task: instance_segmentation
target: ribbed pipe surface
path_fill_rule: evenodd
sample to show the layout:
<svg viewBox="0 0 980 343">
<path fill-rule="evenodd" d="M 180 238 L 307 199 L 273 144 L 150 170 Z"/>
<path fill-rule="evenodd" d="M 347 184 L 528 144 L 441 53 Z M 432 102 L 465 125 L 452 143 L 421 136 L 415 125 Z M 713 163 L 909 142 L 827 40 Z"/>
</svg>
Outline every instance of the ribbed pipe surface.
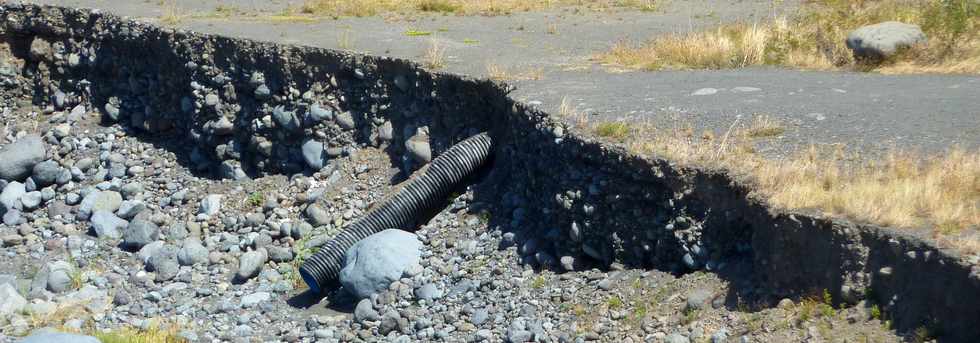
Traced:
<svg viewBox="0 0 980 343">
<path fill-rule="evenodd" d="M 471 174 L 487 160 L 492 149 L 492 141 L 489 135 L 484 132 L 469 138 L 455 145 L 433 160 L 423 172 L 390 198 L 371 210 L 361 219 L 351 224 L 333 239 L 328 242 L 315 254 L 304 262 L 300 269 L 300 274 L 313 292 L 320 293 L 323 287 L 336 281 L 343 266 L 346 251 L 357 242 L 375 233 L 391 228 L 405 228 L 414 223 L 417 216 L 431 210 L 447 197 L 462 179 Z"/>
</svg>

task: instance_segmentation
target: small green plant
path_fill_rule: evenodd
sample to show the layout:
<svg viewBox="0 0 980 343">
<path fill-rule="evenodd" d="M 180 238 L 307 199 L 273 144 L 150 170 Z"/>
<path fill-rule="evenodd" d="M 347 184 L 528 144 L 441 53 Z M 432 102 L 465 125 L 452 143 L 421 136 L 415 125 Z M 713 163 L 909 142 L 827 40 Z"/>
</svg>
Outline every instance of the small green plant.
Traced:
<svg viewBox="0 0 980 343">
<path fill-rule="evenodd" d="M 71 265 L 71 269 L 69 272 L 69 276 L 71 283 L 71 289 L 80 289 L 84 284 L 84 277 L 82 269 L 79 267 L 77 262 L 71 253 L 68 254 L 67 262 Z"/>
<path fill-rule="evenodd" d="M 264 202 L 264 196 L 261 192 L 256 191 L 251 193 L 250 194 L 247 199 L 248 204 L 254 207 L 256 207 L 261 206 Z"/>
<path fill-rule="evenodd" d="M 607 300 L 607 304 L 610 309 L 618 309 L 623 307 L 623 301 L 617 296 L 612 296 Z"/>
<path fill-rule="evenodd" d="M 870 313 L 872 319 L 880 320 L 882 317 L 882 313 L 878 305 L 874 304 L 871 308 Z"/>
<path fill-rule="evenodd" d="M 544 277 L 539 275 L 532 282 L 532 288 L 537 289 L 543 288 L 545 285 L 546 281 Z"/>
<path fill-rule="evenodd" d="M 411 37 L 428 36 L 432 35 L 432 31 L 425 31 L 414 29 L 407 29 L 404 34 L 407 36 Z"/>
<path fill-rule="evenodd" d="M 463 43 L 466 44 L 477 44 L 480 42 L 477 40 L 468 38 L 464 38 L 466 39 L 463 39 Z"/>
<path fill-rule="evenodd" d="M 692 323 L 698 319 L 699 315 L 699 311 L 695 309 L 687 309 L 684 311 L 684 315 L 682 319 L 682 323 L 683 325 L 687 325 Z"/>
<path fill-rule="evenodd" d="M 612 138 L 612 139 L 621 140 L 627 138 L 631 130 L 629 124 L 622 122 L 604 122 L 606 123 L 601 123 L 596 126 L 596 134 L 601 137 Z"/>
</svg>

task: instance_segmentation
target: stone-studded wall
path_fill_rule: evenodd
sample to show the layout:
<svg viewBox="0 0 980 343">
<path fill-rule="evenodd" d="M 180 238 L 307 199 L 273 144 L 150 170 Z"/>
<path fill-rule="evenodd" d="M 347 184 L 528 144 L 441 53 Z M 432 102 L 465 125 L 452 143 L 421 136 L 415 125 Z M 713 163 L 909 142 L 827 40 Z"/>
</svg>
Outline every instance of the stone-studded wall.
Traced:
<svg viewBox="0 0 980 343">
<path fill-rule="evenodd" d="M 714 270 L 727 261 L 742 258 L 751 260 L 751 275 L 762 291 L 777 295 L 802 296 L 826 289 L 840 302 L 855 303 L 863 298 L 880 304 L 903 332 L 926 325 L 946 340 L 966 342 L 980 340 L 980 270 L 951 253 L 896 231 L 798 213 L 772 213 L 763 203 L 749 198 L 747 189 L 725 174 L 676 168 L 667 161 L 635 157 L 614 146 L 595 141 L 551 119 L 546 113 L 509 99 L 505 85 L 448 74 L 430 73 L 412 62 L 306 47 L 288 46 L 164 29 L 93 11 L 6 3 L 0 7 L 0 37 L 23 63 L 14 74 L 3 71 L 4 85 L 12 78 L 23 80 L 22 90 L 35 104 L 65 111 L 79 104 L 99 110 L 107 122 L 118 121 L 148 139 L 159 136 L 178 141 L 173 148 L 186 155 L 185 164 L 215 177 L 232 178 L 310 171 L 326 160 L 358 146 L 380 146 L 390 153 L 392 164 L 409 172 L 456 142 L 480 131 L 490 131 L 497 144 L 492 168 L 476 189 L 477 201 L 492 206 L 491 223 L 513 233 L 526 263 L 558 269 L 562 258 L 574 260 L 576 267 L 605 266 L 617 261 L 631 267 L 652 267 L 681 272 L 702 269 Z"/>
</svg>

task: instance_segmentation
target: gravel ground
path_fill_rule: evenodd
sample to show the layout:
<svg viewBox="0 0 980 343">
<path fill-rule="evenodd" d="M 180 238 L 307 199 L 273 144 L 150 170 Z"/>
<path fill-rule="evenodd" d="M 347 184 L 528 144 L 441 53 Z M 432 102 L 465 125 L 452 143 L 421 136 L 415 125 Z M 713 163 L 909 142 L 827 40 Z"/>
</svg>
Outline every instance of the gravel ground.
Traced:
<svg viewBox="0 0 980 343">
<path fill-rule="evenodd" d="M 4 148 L 35 134 L 46 151 L 43 161 L 30 168 L 32 179 L 43 180 L 47 167 L 55 177 L 51 184 L 28 182 L 25 194 L 7 210 L 0 232 L 3 241 L 0 280 L 19 293 L 4 300 L 13 305 L 15 296 L 30 299 L 0 321 L 0 342 L 10 342 L 43 326 L 69 330 L 109 330 L 124 327 L 147 328 L 161 322 L 177 324 L 179 336 L 189 341 L 267 342 L 272 341 L 448 341 L 570 342 L 575 341 L 661 342 L 894 341 L 899 339 L 863 304 L 839 310 L 822 304 L 819 297 L 803 302 L 753 296 L 752 285 L 738 280 L 741 261 L 716 266 L 717 273 L 696 272 L 676 275 L 660 271 L 626 270 L 614 264 L 610 270 L 584 269 L 570 256 L 560 259 L 561 272 L 531 268 L 556 258 L 536 249 L 535 240 L 520 241 L 500 226 L 487 223 L 489 204 L 474 202 L 472 188 L 452 199 L 449 205 L 415 233 L 423 243 L 421 263 L 381 293 L 359 302 L 340 289 L 323 298 L 308 293 L 295 272 L 300 261 L 404 179 L 382 148 L 351 147 L 349 153 L 313 175 L 270 176 L 254 180 L 221 181 L 193 173 L 175 137 L 138 134 L 121 126 L 99 124 L 99 115 L 81 107 L 62 110 L 35 108 L 11 95 L 4 105 Z M 31 203 L 27 194 L 39 196 L 40 202 Z"/>
</svg>

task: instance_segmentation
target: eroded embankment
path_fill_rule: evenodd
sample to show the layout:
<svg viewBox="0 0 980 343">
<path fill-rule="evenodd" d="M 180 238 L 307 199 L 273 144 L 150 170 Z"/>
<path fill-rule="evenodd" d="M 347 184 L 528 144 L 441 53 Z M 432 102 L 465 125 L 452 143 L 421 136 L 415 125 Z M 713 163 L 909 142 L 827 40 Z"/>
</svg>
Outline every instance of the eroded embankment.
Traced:
<svg viewBox="0 0 980 343">
<path fill-rule="evenodd" d="M 142 132 L 142 136 L 175 135 L 187 140 L 172 147 L 187 167 L 224 179 L 308 171 L 360 144 L 385 147 L 393 165 L 405 171 L 415 170 L 429 157 L 478 132 L 489 131 L 496 143 L 493 167 L 475 190 L 476 199 L 493 205 L 491 224 L 516 233 L 527 263 L 556 268 L 559 257 L 572 256 L 579 268 L 620 262 L 628 266 L 684 272 L 701 269 L 715 270 L 733 259 L 752 259 L 753 275 L 739 275 L 757 282 L 751 297 L 769 299 L 828 291 L 836 302 L 857 303 L 860 299 L 879 304 L 901 332 L 926 327 L 944 340 L 968 342 L 980 338 L 980 269 L 963 263 L 957 255 L 897 231 L 798 213 L 772 213 L 762 202 L 749 198 L 749 191 L 725 174 L 677 168 L 667 161 L 634 156 L 581 134 L 534 108 L 510 99 L 504 86 L 487 81 L 425 71 L 413 62 L 305 47 L 279 45 L 161 28 L 94 11 L 10 4 L 2 7 L 2 39 L 15 57 L 26 62 L 18 77 L 34 87 L 20 87 L 37 104 L 63 109 L 84 103 L 100 110 L 107 121 L 119 121 Z"/>
</svg>

